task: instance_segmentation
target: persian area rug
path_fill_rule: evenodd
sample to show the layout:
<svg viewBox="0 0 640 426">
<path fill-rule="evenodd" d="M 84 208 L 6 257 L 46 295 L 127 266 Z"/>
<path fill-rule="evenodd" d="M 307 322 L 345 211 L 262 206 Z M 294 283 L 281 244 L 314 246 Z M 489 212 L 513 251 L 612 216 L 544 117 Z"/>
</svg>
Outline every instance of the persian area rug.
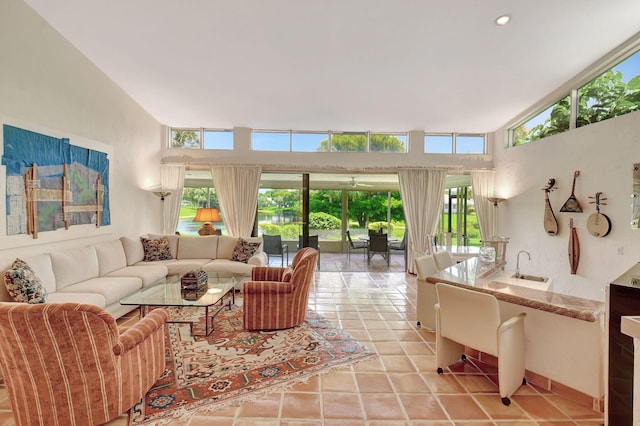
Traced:
<svg viewBox="0 0 640 426">
<path fill-rule="evenodd" d="M 186 421 L 195 411 L 213 411 L 243 402 L 254 400 L 270 392 L 282 390 L 298 382 L 307 380 L 312 375 L 348 365 L 376 355 L 346 332 L 311 310 L 307 315 L 307 321 L 292 329 L 264 332 L 243 331 L 242 298 L 236 295 L 236 305 L 230 310 L 225 308 L 214 319 L 214 331 L 207 337 L 192 337 L 188 324 L 168 324 L 165 342 L 166 348 L 166 371 L 141 401 L 129 411 L 129 424 L 133 426 L 159 424 L 175 419 Z M 194 325 L 194 333 L 204 333 L 203 309 L 189 309 L 172 308 L 171 317 L 175 320 L 182 320 L 198 311 L 200 322 Z"/>
</svg>

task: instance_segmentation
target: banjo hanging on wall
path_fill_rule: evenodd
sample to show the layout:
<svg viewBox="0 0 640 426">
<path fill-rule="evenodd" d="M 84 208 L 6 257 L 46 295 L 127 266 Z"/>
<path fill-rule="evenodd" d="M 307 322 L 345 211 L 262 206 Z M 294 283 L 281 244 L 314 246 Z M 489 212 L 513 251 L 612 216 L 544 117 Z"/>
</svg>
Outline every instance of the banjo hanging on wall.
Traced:
<svg viewBox="0 0 640 426">
<path fill-rule="evenodd" d="M 596 212 L 589 216 L 587 220 L 587 226 L 588 232 L 592 235 L 596 237 L 605 237 L 610 233 L 611 229 L 611 222 L 608 216 L 600 212 L 600 205 L 606 205 L 606 203 L 602 202 L 608 199 L 601 197 L 602 192 L 597 192 L 594 197 L 589 196 L 590 199 L 595 199 L 595 201 L 590 202 L 590 204 L 595 203 L 596 205 Z"/>
</svg>

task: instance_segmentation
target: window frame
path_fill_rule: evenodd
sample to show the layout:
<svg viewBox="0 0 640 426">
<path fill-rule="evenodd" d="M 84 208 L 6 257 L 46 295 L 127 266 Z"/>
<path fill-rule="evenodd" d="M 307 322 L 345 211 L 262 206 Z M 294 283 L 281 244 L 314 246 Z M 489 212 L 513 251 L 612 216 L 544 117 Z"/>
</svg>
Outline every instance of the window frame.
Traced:
<svg viewBox="0 0 640 426">
<path fill-rule="evenodd" d="M 205 142 L 204 143 L 205 132 L 218 132 L 231 133 L 233 136 L 233 129 L 217 128 L 209 128 L 177 127 L 168 127 L 168 149 L 183 150 L 205 150 L 220 151 L 222 150 L 227 151 L 235 149 L 235 141 L 232 136 L 232 148 L 204 148 Z M 181 147 L 177 147 L 173 146 L 173 133 L 177 131 L 192 131 L 198 134 L 199 142 L 198 147 L 187 148 Z"/>
<path fill-rule="evenodd" d="M 568 131 L 577 128 L 579 111 L 578 110 L 578 91 L 606 73 L 613 70 L 621 64 L 636 55 L 640 55 L 640 38 L 631 43 L 627 44 L 611 52 L 592 67 L 590 71 L 575 79 L 571 80 L 562 88 L 552 94 L 548 98 L 554 97 L 552 102 L 546 102 L 525 115 L 513 124 L 507 127 L 507 142 L 506 147 L 511 148 L 522 145 L 525 145 L 531 141 L 515 145 L 515 139 L 514 134 L 516 129 L 530 121 L 545 111 L 552 108 L 567 97 L 569 98 L 569 111 L 570 111 Z M 618 117 L 625 113 L 594 122 L 581 125 L 580 127 Z M 640 76 L 640 69 L 637 69 L 638 74 L 630 79 Z M 541 140 L 547 136 L 535 140 Z M 561 132 L 556 134 L 565 133 Z"/>
</svg>

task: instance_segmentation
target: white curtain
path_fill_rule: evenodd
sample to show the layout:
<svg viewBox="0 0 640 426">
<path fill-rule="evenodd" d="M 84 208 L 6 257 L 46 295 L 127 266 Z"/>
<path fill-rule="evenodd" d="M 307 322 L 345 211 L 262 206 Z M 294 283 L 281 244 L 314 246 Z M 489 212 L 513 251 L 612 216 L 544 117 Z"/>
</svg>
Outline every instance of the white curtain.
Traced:
<svg viewBox="0 0 640 426">
<path fill-rule="evenodd" d="M 447 173 L 447 169 L 408 169 L 399 171 L 399 181 L 405 216 L 409 233 L 407 249 L 407 272 L 415 273 L 414 259 L 431 252 L 430 236 L 435 233 L 443 205 L 445 180 Z"/>
<path fill-rule="evenodd" d="M 491 170 L 477 170 L 471 171 L 474 205 L 476 211 L 477 219 L 480 230 L 481 239 L 487 239 L 497 235 L 497 229 L 493 229 L 495 223 L 494 216 L 496 213 L 492 203 L 487 199 L 494 195 L 494 180 L 495 172 Z"/>
<path fill-rule="evenodd" d="M 262 167 L 250 166 L 211 166 L 211 173 L 218 200 L 226 228 L 230 236 L 239 237 L 250 237 L 253 229 L 257 207 L 259 184 Z"/>
<path fill-rule="evenodd" d="M 161 190 L 172 193 L 164 199 L 166 200 L 162 204 L 163 211 L 162 216 L 162 234 L 174 234 L 177 228 L 184 184 L 184 180 L 186 168 L 185 165 L 166 164 L 162 164 L 160 169 L 161 181 Z"/>
</svg>

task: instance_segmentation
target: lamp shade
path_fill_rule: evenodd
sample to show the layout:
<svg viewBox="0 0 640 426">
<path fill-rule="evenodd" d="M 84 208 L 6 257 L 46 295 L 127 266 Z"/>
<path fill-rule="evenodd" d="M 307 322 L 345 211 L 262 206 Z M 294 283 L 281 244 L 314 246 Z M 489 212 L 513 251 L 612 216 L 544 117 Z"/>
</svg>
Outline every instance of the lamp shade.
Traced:
<svg viewBox="0 0 640 426">
<path fill-rule="evenodd" d="M 195 217 L 193 221 L 196 222 L 220 222 L 221 220 L 218 209 L 216 208 L 198 208 Z"/>
</svg>

